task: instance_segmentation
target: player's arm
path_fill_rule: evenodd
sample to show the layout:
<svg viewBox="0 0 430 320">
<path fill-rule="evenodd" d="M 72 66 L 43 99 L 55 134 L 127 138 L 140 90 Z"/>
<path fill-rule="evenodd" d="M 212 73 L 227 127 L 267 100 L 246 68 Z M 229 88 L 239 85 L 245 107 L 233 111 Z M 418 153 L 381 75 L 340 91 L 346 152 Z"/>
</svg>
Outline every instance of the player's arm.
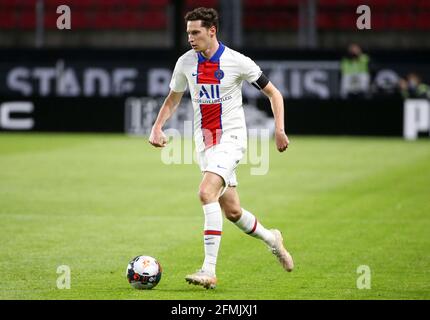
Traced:
<svg viewBox="0 0 430 320">
<path fill-rule="evenodd" d="M 275 140 L 277 149 L 281 152 L 285 151 L 288 147 L 289 143 L 289 139 L 285 133 L 284 120 L 284 103 L 282 94 L 279 91 L 264 75 L 261 76 L 266 79 L 258 79 L 257 82 L 260 81 L 260 86 L 262 92 L 269 98 L 275 122 Z"/>
<path fill-rule="evenodd" d="M 171 89 L 163 104 L 159 112 L 156 120 L 152 128 L 151 133 L 149 139 L 149 143 L 156 147 L 163 147 L 167 144 L 167 139 L 165 135 L 162 130 L 162 128 L 167 121 L 173 114 L 177 108 L 183 96 L 184 92 L 176 92 Z"/>
</svg>

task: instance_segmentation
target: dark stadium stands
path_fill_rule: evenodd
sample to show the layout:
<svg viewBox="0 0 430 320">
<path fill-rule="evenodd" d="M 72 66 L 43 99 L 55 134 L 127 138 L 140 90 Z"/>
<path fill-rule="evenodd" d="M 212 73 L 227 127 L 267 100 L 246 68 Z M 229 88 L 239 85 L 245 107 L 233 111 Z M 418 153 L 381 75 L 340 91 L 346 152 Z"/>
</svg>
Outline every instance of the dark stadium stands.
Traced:
<svg viewBox="0 0 430 320">
<path fill-rule="evenodd" d="M 355 24 L 357 16 L 355 11 L 358 5 L 371 3 L 372 15 L 372 29 L 377 31 L 392 30 L 430 30 L 430 1 L 426 0 L 374 0 L 370 1 L 358 0 L 318 0 L 317 25 L 320 30 L 352 30 L 356 28 Z M 69 3 L 72 11 L 72 29 L 83 29 L 99 30 L 114 29 L 125 30 L 129 29 L 162 30 L 168 27 L 168 6 L 171 1 L 167 0 L 76 0 Z M 243 0 L 244 13 L 243 20 L 245 30 L 264 30 L 271 31 L 298 30 L 298 0 Z M 35 1 L 25 0 L 0 0 L 0 28 L 11 30 L 29 30 L 35 27 Z M 55 29 L 58 15 L 56 11 L 57 6 L 69 2 L 62 0 L 45 0 L 45 16 L 44 20 L 46 29 Z M 196 6 L 219 7 L 219 0 L 186 0 L 185 5 L 187 10 Z"/>
<path fill-rule="evenodd" d="M 76 0 L 68 4 L 72 13 L 72 29 L 125 29 L 140 29 L 155 30 L 167 28 L 167 6 L 170 1 L 166 0 Z M 35 1 L 2 0 L 0 3 L 0 28 L 5 29 L 34 29 L 36 20 L 35 17 Z M 63 0 L 45 0 L 45 11 L 44 24 L 47 29 L 55 29 L 58 16 L 56 12 L 57 7 L 65 3 Z"/>
<path fill-rule="evenodd" d="M 318 0 L 317 21 L 317 28 L 323 31 L 332 30 L 356 30 L 356 22 L 358 15 L 355 11 L 359 5 L 366 4 L 371 7 L 372 29 L 376 31 L 395 30 L 430 30 L 430 1 L 426 0 L 414 0 L 410 1 L 398 0 L 374 0 L 370 1 L 358 0 Z M 291 29 L 296 30 L 298 26 L 298 0 L 248 0 L 243 2 L 244 6 L 244 28 L 250 30 L 257 30 L 262 28 L 269 31 L 281 31 L 284 29 Z"/>
</svg>

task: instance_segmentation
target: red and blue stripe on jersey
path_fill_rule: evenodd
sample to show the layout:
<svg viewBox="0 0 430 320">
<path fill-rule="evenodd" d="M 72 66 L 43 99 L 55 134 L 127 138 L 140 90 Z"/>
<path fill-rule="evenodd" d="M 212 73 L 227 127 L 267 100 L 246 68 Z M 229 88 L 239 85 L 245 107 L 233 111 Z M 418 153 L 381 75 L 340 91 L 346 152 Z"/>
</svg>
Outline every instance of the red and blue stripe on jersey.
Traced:
<svg viewBox="0 0 430 320">
<path fill-rule="evenodd" d="M 200 92 L 200 98 L 208 98 L 212 99 L 216 98 L 220 98 L 219 87 L 221 80 L 215 76 L 218 69 L 220 69 L 220 58 L 226 47 L 219 41 L 219 47 L 215 53 L 210 59 L 206 59 L 200 51 L 198 54 L 197 77 L 197 84 L 202 84 Z M 220 142 L 222 131 L 222 103 L 216 103 L 214 104 L 200 104 L 201 120 L 201 127 L 205 148 L 207 149 L 214 145 L 218 144 Z M 205 86 L 206 84 L 210 86 Z"/>
</svg>

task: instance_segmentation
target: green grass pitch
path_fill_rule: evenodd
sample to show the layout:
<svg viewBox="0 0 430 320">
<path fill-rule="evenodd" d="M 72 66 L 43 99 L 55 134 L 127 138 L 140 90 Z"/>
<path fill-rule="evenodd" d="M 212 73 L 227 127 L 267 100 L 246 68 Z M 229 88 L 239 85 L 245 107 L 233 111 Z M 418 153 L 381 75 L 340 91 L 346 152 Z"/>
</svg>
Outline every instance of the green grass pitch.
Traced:
<svg viewBox="0 0 430 320">
<path fill-rule="evenodd" d="M 0 299 L 293 299 L 430 299 L 430 142 L 425 139 L 414 142 L 406 142 L 400 139 L 291 136 L 291 147 L 284 153 L 277 153 L 272 141 L 270 148 L 270 172 L 265 176 L 250 175 L 251 165 L 243 165 L 238 168 L 239 190 L 242 206 L 255 214 L 266 227 L 277 227 L 283 231 L 287 246 L 295 258 L 296 269 L 291 273 L 284 272 L 275 258 L 260 241 L 246 235 L 225 219 L 217 270 L 218 286 L 214 291 L 186 284 L 183 276 L 200 268 L 203 257 L 202 231 L 203 215 L 197 194 L 201 176 L 197 165 L 163 165 L 159 150 L 149 146 L 147 139 L 122 135 L 24 134 L 2 133 L 0 141 Z M 129 260 L 139 254 L 151 255 L 159 260 L 164 269 L 161 281 L 155 289 L 147 291 L 132 290 L 125 278 L 125 270 Z M 71 289 L 57 289 L 57 269 L 62 264 L 71 268 Z M 363 264 L 370 268 L 370 289 L 357 289 L 357 268 Z"/>
</svg>

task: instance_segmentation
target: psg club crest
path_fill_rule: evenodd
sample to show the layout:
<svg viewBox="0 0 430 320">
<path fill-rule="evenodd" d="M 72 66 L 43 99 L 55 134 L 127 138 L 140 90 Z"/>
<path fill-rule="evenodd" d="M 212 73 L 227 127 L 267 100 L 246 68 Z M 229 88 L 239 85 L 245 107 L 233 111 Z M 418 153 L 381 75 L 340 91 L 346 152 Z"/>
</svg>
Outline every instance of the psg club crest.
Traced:
<svg viewBox="0 0 430 320">
<path fill-rule="evenodd" d="M 215 71 L 214 75 L 216 79 L 221 80 L 224 76 L 224 72 L 220 69 L 219 69 Z"/>
</svg>

